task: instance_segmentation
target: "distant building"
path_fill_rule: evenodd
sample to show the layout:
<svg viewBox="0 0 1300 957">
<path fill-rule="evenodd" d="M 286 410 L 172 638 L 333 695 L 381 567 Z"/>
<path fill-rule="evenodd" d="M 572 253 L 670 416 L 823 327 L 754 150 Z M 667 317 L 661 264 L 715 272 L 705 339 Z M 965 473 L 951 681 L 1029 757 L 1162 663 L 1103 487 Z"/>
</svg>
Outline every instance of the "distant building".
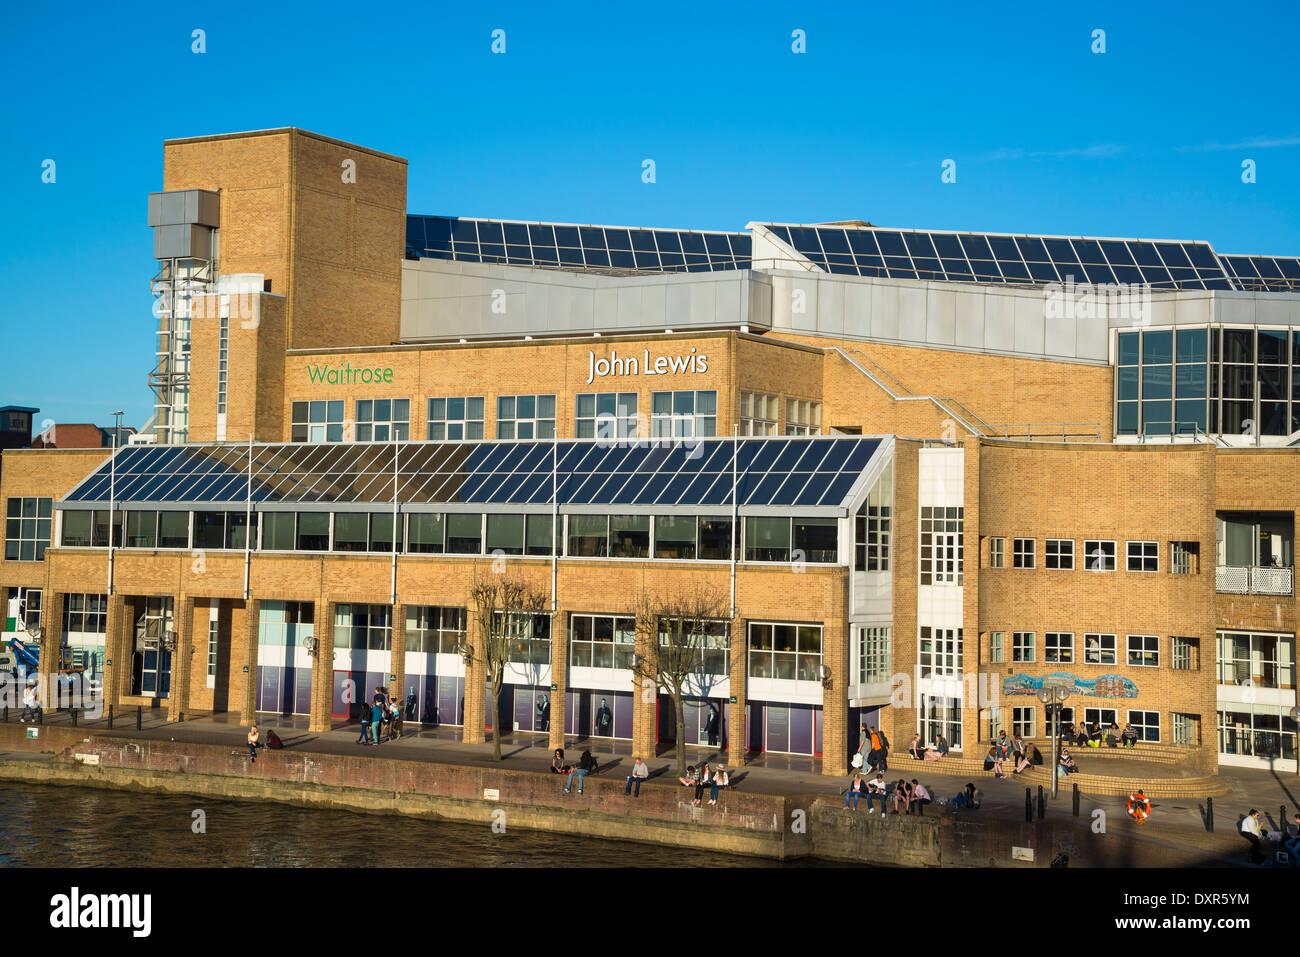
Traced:
<svg viewBox="0 0 1300 957">
<path fill-rule="evenodd" d="M 113 436 L 115 431 L 119 431 L 117 446 L 129 445 L 136 430 L 131 427 L 123 427 L 117 430 L 113 427 L 102 427 L 88 423 L 58 423 L 41 432 L 30 444 L 32 448 L 110 448 L 114 446 Z"/>
<path fill-rule="evenodd" d="M 32 426 L 32 416 L 40 411 L 37 407 L 5 406 L 0 408 L 0 449 L 25 448 L 31 446 Z"/>
</svg>

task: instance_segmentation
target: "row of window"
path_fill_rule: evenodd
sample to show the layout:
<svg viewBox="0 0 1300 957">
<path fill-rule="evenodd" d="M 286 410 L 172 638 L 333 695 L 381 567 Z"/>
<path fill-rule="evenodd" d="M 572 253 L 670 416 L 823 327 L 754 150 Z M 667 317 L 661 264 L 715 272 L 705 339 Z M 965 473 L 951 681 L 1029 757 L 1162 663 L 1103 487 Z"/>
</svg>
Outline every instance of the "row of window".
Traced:
<svg viewBox="0 0 1300 957">
<path fill-rule="evenodd" d="M 1160 543 L 1155 541 L 1125 541 L 1125 569 L 1130 572 L 1156 573 L 1160 571 Z M 1113 540 L 1083 540 L 1082 568 L 1089 571 L 1112 572 L 1117 568 L 1117 542 Z M 1076 542 L 1071 539 L 1049 539 L 1044 540 L 1043 567 L 1052 570 L 1074 570 L 1076 566 Z M 1197 574 L 1199 570 L 1199 541 L 1176 541 L 1170 543 L 1170 572 L 1176 574 Z M 1029 569 L 1037 568 L 1037 540 L 1032 538 L 1012 538 L 1012 568 Z M 1006 568 L 1006 539 L 1002 537 L 989 537 L 988 568 Z M 960 569 L 960 553 L 956 566 Z"/>
<path fill-rule="evenodd" d="M 1087 633 L 1082 636 L 1083 664 L 1110 666 L 1119 664 L 1118 639 L 1117 634 Z M 1158 635 L 1125 635 L 1125 664 L 1134 667 L 1158 667 L 1160 662 L 1160 643 Z M 1066 632 L 1046 632 L 1042 646 L 1043 662 L 1051 664 L 1077 664 L 1075 634 Z M 1199 639 L 1174 635 L 1171 639 L 1172 669 L 1177 670 L 1199 670 Z M 1010 662 L 1031 663 L 1037 661 L 1038 647 L 1036 632 L 1011 632 Z M 995 664 L 1006 662 L 1007 651 L 1004 632 L 995 631 L 988 634 L 988 661 Z"/>
<path fill-rule="evenodd" d="M 739 433 L 743 436 L 771 436 L 779 434 L 779 421 L 780 399 L 779 395 L 757 392 L 742 391 L 739 395 Z M 822 402 L 787 397 L 785 435 L 821 435 Z"/>
<path fill-rule="evenodd" d="M 410 399 L 355 399 L 355 418 L 345 421 L 345 400 L 308 400 L 292 402 L 291 442 L 407 441 L 410 437 Z M 653 391 L 647 433 L 654 438 L 716 436 L 717 394 L 715 390 Z M 575 396 L 575 437 L 580 438 L 633 438 L 643 435 L 647 426 L 638 419 L 638 393 L 580 393 Z M 521 394 L 497 396 L 497 438 L 513 440 L 548 439 L 556 437 L 556 394 Z M 426 439 L 434 441 L 477 441 L 485 439 L 485 396 L 447 396 L 427 399 Z M 820 403 L 813 409 L 808 403 L 791 407 L 794 434 L 813 434 L 820 431 Z"/>
<path fill-rule="evenodd" d="M 1127 722 L 1137 732 L 1139 741 L 1161 742 L 1161 713 L 1154 711 L 1130 709 L 1122 713 L 1118 709 L 1101 707 L 1088 707 L 1079 710 L 1083 724 L 1089 728 L 1095 724 L 1105 733 L 1109 731 L 1112 725 L 1121 730 Z M 1007 730 L 1026 739 L 1039 738 L 1039 707 L 1026 705 L 1011 708 L 1011 723 L 1009 729 L 1005 722 L 1005 708 L 989 708 L 988 730 L 991 741 L 1001 731 Z M 1194 724 L 1197 716 L 1175 714 L 1176 743 L 1190 745 L 1195 744 Z M 1076 722 L 1076 708 L 1062 706 L 1059 723 L 1060 729 Z M 1052 733 L 1052 722 L 1044 716 L 1041 736 L 1049 738 Z M 1191 724 L 1178 721 L 1179 717 L 1192 720 Z"/>
<path fill-rule="evenodd" d="M 246 541 L 261 551 L 393 552 L 394 515 L 380 512 L 243 512 L 121 511 L 113 513 L 116 547 L 155 549 L 244 549 Z M 570 515 L 562 517 L 562 555 L 576 557 L 729 561 L 732 553 L 733 521 L 727 516 Z M 551 556 L 555 526 L 552 515 L 460 513 L 411 513 L 397 516 L 397 550 L 415 554 L 489 554 Z M 835 518 L 745 517 L 743 542 L 736 542 L 736 553 L 749 562 L 835 563 L 838 559 L 838 524 Z M 107 547 L 109 511 L 64 511 L 61 542 L 64 547 Z"/>
</svg>

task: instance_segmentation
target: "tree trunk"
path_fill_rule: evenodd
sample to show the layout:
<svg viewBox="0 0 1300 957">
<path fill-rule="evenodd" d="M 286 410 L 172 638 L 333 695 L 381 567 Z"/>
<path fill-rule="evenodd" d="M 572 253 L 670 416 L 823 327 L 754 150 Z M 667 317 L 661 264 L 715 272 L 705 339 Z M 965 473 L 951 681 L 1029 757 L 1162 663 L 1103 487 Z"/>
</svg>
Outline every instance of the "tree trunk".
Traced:
<svg viewBox="0 0 1300 957">
<path fill-rule="evenodd" d="M 674 705 L 677 730 L 676 737 L 676 748 L 678 767 L 677 772 L 679 777 L 685 775 L 686 767 L 684 708 L 682 695 L 680 687 L 673 686 L 671 690 Z"/>
<path fill-rule="evenodd" d="M 499 697 L 501 689 L 501 682 L 499 678 L 493 682 L 492 704 L 493 730 L 493 761 L 502 761 L 501 744 L 501 737 L 502 731 L 499 704 Z"/>
</svg>

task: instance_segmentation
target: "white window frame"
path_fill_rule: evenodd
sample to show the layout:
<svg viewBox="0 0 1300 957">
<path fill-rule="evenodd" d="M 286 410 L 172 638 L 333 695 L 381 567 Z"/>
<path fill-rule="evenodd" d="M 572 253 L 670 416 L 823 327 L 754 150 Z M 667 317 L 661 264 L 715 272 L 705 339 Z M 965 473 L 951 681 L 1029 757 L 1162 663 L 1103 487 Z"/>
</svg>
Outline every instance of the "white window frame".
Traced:
<svg viewBox="0 0 1300 957">
<path fill-rule="evenodd" d="M 1126 571 L 1137 573 L 1158 573 L 1160 569 L 1160 550 L 1158 541 L 1128 540 L 1126 544 Z M 1152 561 L 1156 564 L 1154 568 L 1143 567 Z M 1138 546 L 1139 552 L 1135 555 L 1134 546 Z M 1134 567 L 1135 560 L 1139 567 Z"/>
<path fill-rule="evenodd" d="M 1151 711 L 1144 709 L 1131 709 L 1126 712 L 1126 722 L 1134 727 L 1139 733 L 1138 742 L 1161 743 L 1162 739 L 1162 730 L 1161 713 L 1157 711 Z M 1134 715 L 1155 715 L 1155 724 L 1151 725 L 1134 721 Z M 1154 727 L 1157 733 L 1156 738 L 1148 738 L 1144 732 L 1144 728 Z"/>
<path fill-rule="evenodd" d="M 1039 708 L 1032 706 L 1017 706 L 1012 708 L 1012 726 L 1013 736 L 1017 734 L 1024 739 L 1033 739 L 1037 737 L 1036 718 Z"/>
<path fill-rule="evenodd" d="M 1117 568 L 1117 540 L 1084 540 L 1083 566 L 1085 570 L 1099 573 L 1114 572 Z M 1100 557 L 1100 567 L 1094 567 L 1094 562 L 1097 557 L 1094 553 L 1099 551 L 1103 553 Z M 1109 554 L 1105 554 L 1107 550 L 1099 546 L 1110 545 Z"/>
<path fill-rule="evenodd" d="M 640 421 L 638 415 L 639 393 L 607 391 L 577 393 L 574 397 L 574 436 L 578 438 L 616 439 L 635 438 L 640 435 Z M 614 412 L 600 412 L 601 396 L 613 397 Z M 585 397 L 590 397 L 591 415 L 583 414 L 582 406 Z"/>
<path fill-rule="evenodd" d="M 1036 632 L 1013 631 L 1012 658 L 1012 663 L 1035 663 Z M 1023 639 L 1027 636 L 1028 640 L 1027 645 Z"/>
<path fill-rule="evenodd" d="M 1006 541 L 1005 537 L 997 536 L 989 538 L 989 567 L 999 569 L 1005 568 L 1006 549 L 1005 548 Z"/>
<path fill-rule="evenodd" d="M 744 436 L 774 436 L 778 434 L 780 409 L 780 396 L 763 392 L 741 391 L 739 401 L 739 435 Z"/>
<path fill-rule="evenodd" d="M 658 390 L 651 393 L 651 415 L 650 424 L 651 438 L 683 438 L 710 437 L 716 435 L 717 408 L 717 390 L 712 389 L 688 390 Z M 691 394 L 691 412 L 676 412 L 678 395 Z M 707 394 L 713 395 L 713 412 L 700 412 L 700 397 Z M 669 396 L 669 412 L 655 412 L 656 398 L 664 395 Z"/>
<path fill-rule="evenodd" d="M 1118 664 L 1117 635 L 1108 633 L 1085 633 L 1084 638 L 1084 664 L 1113 667 Z M 1092 640 L 1096 640 L 1096 660 L 1093 660 L 1093 651 L 1091 645 Z M 1109 662 L 1103 660 L 1108 652 L 1111 658 Z"/>
<path fill-rule="evenodd" d="M 1045 641 L 1044 664 L 1075 664 L 1074 647 L 1074 633 L 1045 632 Z M 1066 657 L 1060 657 L 1064 650 Z M 1064 642 L 1060 639 L 1068 639 L 1068 642 Z"/>
<path fill-rule="evenodd" d="M 1004 663 L 1005 651 L 1005 632 L 1001 631 L 991 631 L 989 634 L 989 663 L 996 664 Z"/>
<path fill-rule="evenodd" d="M 786 398 L 786 414 L 785 435 L 821 435 L 822 401 L 794 398 Z"/>
<path fill-rule="evenodd" d="M 1036 566 L 1036 538 L 1013 538 L 1013 568 L 1027 570 L 1033 570 Z M 1024 547 L 1027 542 L 1028 548 Z M 1028 563 L 1024 564 L 1027 558 Z"/>
<path fill-rule="evenodd" d="M 410 398 L 381 398 L 379 399 L 355 399 L 355 412 L 354 441 L 361 442 L 409 441 L 410 411 Z M 379 403 L 388 402 L 388 416 L 384 418 L 377 417 Z M 404 418 L 400 413 L 404 409 L 405 414 Z M 367 417 L 363 419 L 363 411 Z"/>
<path fill-rule="evenodd" d="M 479 441 L 485 438 L 485 396 L 444 396 L 428 397 L 426 404 L 426 435 L 428 440 L 449 442 L 462 441 Z M 460 417 L 452 417 L 451 401 L 460 400 L 465 404 Z M 434 402 L 443 402 L 442 416 L 434 416 Z M 479 403 L 478 416 L 472 415 L 472 402 Z M 460 436 L 451 436 L 452 430 L 459 430 Z M 442 430 L 442 436 L 434 435 L 439 426 Z"/>
<path fill-rule="evenodd" d="M 1045 540 L 1045 557 L 1044 567 L 1050 570 L 1074 570 L 1074 549 L 1075 543 L 1073 539 L 1056 539 L 1050 538 Z"/>
<path fill-rule="evenodd" d="M 527 441 L 538 439 L 552 439 L 556 437 L 556 411 L 557 395 L 545 393 L 537 394 L 509 394 L 497 396 L 496 438 L 501 439 Z M 519 416 L 520 399 L 531 399 L 533 403 L 533 416 Z M 503 402 L 511 402 L 512 415 L 503 415 Z M 543 400 L 549 400 L 550 415 L 543 414 Z M 523 436 L 519 434 L 521 425 L 531 431 L 531 435 Z M 511 435 L 504 435 L 502 431 L 511 431 Z"/>
<path fill-rule="evenodd" d="M 1159 645 L 1159 636 L 1155 635 L 1135 634 L 1127 634 L 1126 639 L 1126 664 L 1130 667 L 1159 667 L 1160 650 Z M 1138 653 L 1143 659 L 1152 654 L 1153 660 L 1149 663 L 1142 661 L 1135 662 L 1133 658 L 1134 650 L 1134 639 L 1140 639 L 1142 643 L 1139 647 Z M 1148 640 L 1155 642 L 1155 652 L 1148 652 L 1145 646 Z"/>
</svg>

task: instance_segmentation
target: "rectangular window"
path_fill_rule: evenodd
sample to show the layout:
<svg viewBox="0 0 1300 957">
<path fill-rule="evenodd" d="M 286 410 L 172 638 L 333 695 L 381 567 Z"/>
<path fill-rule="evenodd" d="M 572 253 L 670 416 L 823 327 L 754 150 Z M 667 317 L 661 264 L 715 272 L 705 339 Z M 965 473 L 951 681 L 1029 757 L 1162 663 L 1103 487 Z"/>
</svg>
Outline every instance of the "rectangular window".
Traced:
<svg viewBox="0 0 1300 957">
<path fill-rule="evenodd" d="M 555 518 L 550 515 L 528 515 L 526 521 L 526 537 L 525 552 L 529 555 L 552 555 L 555 549 Z"/>
<path fill-rule="evenodd" d="M 255 512 L 232 512 L 226 514 L 226 549 L 243 549 L 256 547 L 257 541 L 259 514 Z"/>
<path fill-rule="evenodd" d="M 750 677 L 792 680 L 817 681 L 822 660 L 822 625 L 750 622 L 748 673 Z"/>
<path fill-rule="evenodd" d="M 401 518 L 397 517 L 398 540 L 394 543 L 394 515 L 390 512 L 369 514 L 370 533 L 368 550 L 372 552 L 389 552 L 401 550 L 400 532 L 401 528 Z"/>
<path fill-rule="evenodd" d="M 209 621 L 207 656 L 207 667 L 206 676 L 214 679 L 217 673 L 219 641 L 219 620 L 214 619 Z"/>
<path fill-rule="evenodd" d="M 653 391 L 651 398 L 651 436 L 657 438 L 690 438 L 716 435 L 717 392 L 713 390 L 688 391 Z"/>
<path fill-rule="evenodd" d="M 1172 666 L 1173 670 L 1183 670 L 1188 671 L 1199 670 L 1199 642 L 1196 638 L 1174 636 L 1171 638 Z"/>
<path fill-rule="evenodd" d="M 697 519 L 693 516 L 656 516 L 654 521 L 655 537 L 654 557 L 664 559 L 692 559 L 696 558 L 697 540 Z"/>
<path fill-rule="evenodd" d="M 1176 541 L 1171 543 L 1171 574 L 1199 574 L 1199 542 L 1191 541 Z"/>
<path fill-rule="evenodd" d="M 648 558 L 650 554 L 650 516 L 642 515 L 621 516 L 615 515 L 609 518 L 610 556 L 614 558 Z"/>
<path fill-rule="evenodd" d="M 1029 740 L 1036 737 L 1036 720 L 1037 708 L 1030 706 L 1013 707 L 1012 730 L 1013 734 Z"/>
<path fill-rule="evenodd" d="M 61 544 L 65 547 L 91 547 L 91 533 L 93 514 L 89 511 L 80 511 L 62 510 L 62 535 Z"/>
<path fill-rule="evenodd" d="M 1142 667 L 1158 667 L 1159 661 L 1159 641 L 1158 636 L 1142 635 L 1127 635 L 1127 662 L 1129 666 Z"/>
<path fill-rule="evenodd" d="M 1158 542 L 1144 541 L 1128 541 L 1126 545 L 1127 551 L 1127 571 L 1132 572 L 1159 572 L 1159 551 Z"/>
<path fill-rule="evenodd" d="M 189 532 L 190 516 L 188 512 L 170 511 L 158 512 L 158 549 L 184 549 L 189 547 Z"/>
<path fill-rule="evenodd" d="M 892 466 L 889 466 L 885 474 L 880 477 L 855 516 L 854 561 L 856 571 L 882 572 L 889 571 L 891 566 L 892 518 Z"/>
<path fill-rule="evenodd" d="M 733 554 L 733 523 L 730 517 L 701 516 L 699 520 L 699 558 L 708 561 L 730 561 Z M 735 545 L 738 551 L 738 540 Z"/>
<path fill-rule="evenodd" d="M 298 512 L 297 519 L 296 549 L 300 551 L 327 551 L 329 547 L 330 517 L 329 513 L 321 512 Z"/>
<path fill-rule="evenodd" d="M 107 596 L 102 594 L 69 593 L 64 596 L 63 611 L 63 631 L 73 633 L 106 634 Z"/>
<path fill-rule="evenodd" d="M 406 647 L 408 652 L 431 654 L 458 654 L 466 632 L 466 608 L 411 605 L 406 608 Z"/>
<path fill-rule="evenodd" d="M 1089 707 L 1084 709 L 1084 723 L 1090 729 L 1095 723 L 1103 732 L 1118 724 L 1118 715 L 1116 710 L 1112 708 Z"/>
<path fill-rule="evenodd" d="M 427 438 L 433 441 L 476 441 L 484 439 L 484 397 L 441 397 L 428 399 Z"/>
<path fill-rule="evenodd" d="M 922 677 L 937 676 L 960 676 L 962 667 L 962 629 L 933 628 L 929 626 L 920 626 L 919 659 Z"/>
<path fill-rule="evenodd" d="M 695 674 L 721 676 L 729 674 L 729 625 L 728 621 L 672 618 L 661 618 L 658 623 L 660 655 L 676 653 L 685 656 L 678 660 Z"/>
<path fill-rule="evenodd" d="M 525 524 L 525 516 L 521 514 L 507 514 L 487 513 L 486 550 L 488 554 L 524 555 Z"/>
<path fill-rule="evenodd" d="M 1221 632 L 1217 634 L 1218 683 L 1244 685 L 1259 688 L 1291 690 L 1295 688 L 1295 640 L 1292 634 L 1239 633 Z"/>
<path fill-rule="evenodd" d="M 822 403 L 817 401 L 789 398 L 786 404 L 787 413 L 785 431 L 785 435 L 821 435 Z"/>
<path fill-rule="evenodd" d="M 639 436 L 637 413 L 638 409 L 638 393 L 609 393 L 580 393 L 575 396 L 575 437 L 580 438 L 615 439 L 632 438 Z"/>
<path fill-rule="evenodd" d="M 224 549 L 226 539 L 225 528 L 226 512 L 194 512 L 194 539 L 193 544 L 195 549 Z"/>
<path fill-rule="evenodd" d="M 293 550 L 295 546 L 295 512 L 270 512 L 263 515 L 263 527 L 261 549 L 266 550 Z"/>
<path fill-rule="evenodd" d="M 550 614 L 518 613 L 513 615 L 506 634 L 507 653 L 506 658 L 510 662 L 531 667 L 546 666 L 551 665 L 551 618 Z M 495 621 L 500 625 L 502 612 L 497 611 Z"/>
<path fill-rule="evenodd" d="M 964 507 L 922 507 L 920 531 L 920 585 L 963 585 Z"/>
<path fill-rule="evenodd" d="M 1090 633 L 1085 635 L 1085 664 L 1104 665 L 1115 665 L 1117 661 L 1117 636 L 1113 634 Z"/>
<path fill-rule="evenodd" d="M 1014 538 L 1013 543 L 1013 567 L 1020 569 L 1035 569 L 1035 554 L 1036 540 L 1031 538 Z"/>
<path fill-rule="evenodd" d="M 1073 633 L 1057 633 L 1047 632 L 1045 636 L 1045 663 L 1073 663 L 1073 645 L 1074 637 Z"/>
<path fill-rule="evenodd" d="M 1045 542 L 1045 568 L 1056 570 L 1074 570 L 1074 540 L 1048 539 Z"/>
<path fill-rule="evenodd" d="M 1004 662 L 1004 632 L 998 631 L 989 633 L 989 644 L 988 661 L 995 664 Z"/>
<path fill-rule="evenodd" d="M 571 557 L 595 557 L 600 558 L 609 557 L 609 543 L 608 516 L 600 515 L 569 515 L 567 519 L 568 529 L 568 542 L 566 554 Z"/>
<path fill-rule="evenodd" d="M 1174 732 L 1174 744 L 1184 746 L 1197 746 L 1199 742 L 1199 715 L 1179 713 L 1172 713 Z"/>
<path fill-rule="evenodd" d="M 635 639 L 635 618 L 628 616 L 570 614 L 570 664 L 573 666 L 631 670 Z"/>
<path fill-rule="evenodd" d="M 52 523 L 52 499 L 41 497 L 16 497 L 6 499 L 6 513 L 4 557 L 6 561 L 41 561 L 50 542 Z"/>
<path fill-rule="evenodd" d="M 838 520 L 834 518 L 793 518 L 792 522 L 794 550 L 792 554 L 793 560 L 811 563 L 835 563 L 838 559 Z"/>
<path fill-rule="evenodd" d="M 291 441 L 316 443 L 344 441 L 344 400 L 315 400 L 292 402 Z"/>
<path fill-rule="evenodd" d="M 409 515 L 407 525 L 407 551 L 411 553 L 443 553 L 444 547 L 445 515 L 436 513 L 414 513 Z"/>
<path fill-rule="evenodd" d="M 483 516 L 479 513 L 451 513 L 446 516 L 446 552 L 453 554 L 480 554 L 482 550 L 482 536 Z"/>
<path fill-rule="evenodd" d="M 1160 732 L 1160 712 L 1150 711 L 1129 710 L 1127 720 L 1138 733 L 1139 740 L 1153 742 L 1161 741 Z"/>
<path fill-rule="evenodd" d="M 787 562 L 791 560 L 791 538 L 792 532 L 790 519 L 774 517 L 746 517 L 745 522 L 745 560 L 753 562 Z"/>
<path fill-rule="evenodd" d="M 1101 572 L 1112 572 L 1116 570 L 1116 542 L 1101 540 L 1085 540 L 1084 547 L 1084 566 L 1086 570 Z"/>
<path fill-rule="evenodd" d="M 345 604 L 336 604 L 334 630 L 334 648 L 357 651 L 388 651 L 391 647 L 392 625 L 392 609 L 390 605 L 368 604 Z"/>
<path fill-rule="evenodd" d="M 778 396 L 770 394 L 742 391 L 740 395 L 739 414 L 739 433 L 743 436 L 772 436 L 778 434 L 779 400 Z"/>
<path fill-rule="evenodd" d="M 1013 632 L 1012 662 L 1035 662 L 1035 632 Z"/>
<path fill-rule="evenodd" d="M 891 627 L 887 626 L 867 626 L 855 629 L 858 635 L 857 680 L 859 684 L 881 683 L 889 680 L 892 673 Z"/>
<path fill-rule="evenodd" d="M 989 568 L 1001 569 L 1005 567 L 1005 537 L 991 537 L 989 540 Z"/>
<path fill-rule="evenodd" d="M 369 537 L 369 514 L 362 512 L 355 513 L 347 512 L 334 513 L 333 551 L 354 551 L 363 552 L 367 550 Z"/>
<path fill-rule="evenodd" d="M 531 395 L 503 395 L 497 397 L 497 438 L 511 440 L 550 439 L 556 436 L 556 396 L 552 394 L 535 394 Z"/>
<path fill-rule="evenodd" d="M 356 401 L 356 413 L 355 440 L 359 442 L 379 441 L 409 441 L 410 399 L 369 399 Z"/>
<path fill-rule="evenodd" d="M 144 548 L 151 549 L 157 547 L 157 531 L 158 513 L 154 511 L 132 511 L 125 514 L 125 547 L 132 548 Z"/>
</svg>

